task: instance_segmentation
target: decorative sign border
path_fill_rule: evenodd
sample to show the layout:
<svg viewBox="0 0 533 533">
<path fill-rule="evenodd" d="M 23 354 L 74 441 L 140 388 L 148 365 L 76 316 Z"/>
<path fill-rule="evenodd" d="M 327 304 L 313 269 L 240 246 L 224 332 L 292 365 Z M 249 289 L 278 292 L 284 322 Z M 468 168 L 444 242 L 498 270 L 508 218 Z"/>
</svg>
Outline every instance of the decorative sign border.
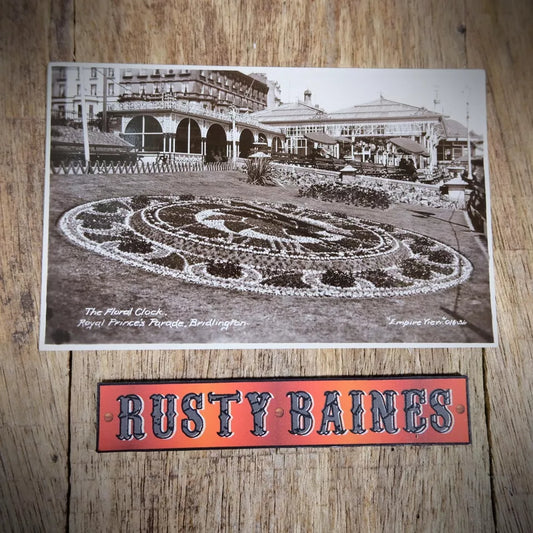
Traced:
<svg viewBox="0 0 533 533">
<path fill-rule="evenodd" d="M 468 378 L 463 376 L 395 376 L 379 378 L 309 378 L 236 380 L 107 382 L 98 384 L 98 423 L 97 452 L 235 448 L 423 444 L 467 444 L 471 443 L 468 398 Z"/>
</svg>

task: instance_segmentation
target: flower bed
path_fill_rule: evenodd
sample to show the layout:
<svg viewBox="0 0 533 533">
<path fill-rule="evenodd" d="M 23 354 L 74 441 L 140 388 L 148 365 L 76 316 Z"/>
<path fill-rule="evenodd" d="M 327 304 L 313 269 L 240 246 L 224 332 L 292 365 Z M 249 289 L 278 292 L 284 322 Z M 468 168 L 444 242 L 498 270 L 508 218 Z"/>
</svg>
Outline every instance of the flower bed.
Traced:
<svg viewBox="0 0 533 533">
<path fill-rule="evenodd" d="M 350 178 L 351 184 L 366 190 L 368 195 L 379 194 L 386 195 L 389 203 L 407 204 L 437 208 L 455 209 L 456 205 L 441 194 L 438 187 L 417 183 L 399 181 L 372 176 L 358 175 Z M 327 184 L 332 187 L 343 188 L 347 186 L 336 183 L 339 178 L 339 172 L 325 172 L 307 168 L 303 168 L 277 164 L 272 166 L 270 175 L 275 182 L 298 187 L 304 197 L 306 190 L 322 184 Z M 341 198 L 335 201 L 345 201 Z"/>
<path fill-rule="evenodd" d="M 326 201 L 342 202 L 343 203 L 360 207 L 367 207 L 383 209 L 387 209 L 390 204 L 389 196 L 385 192 L 369 188 L 357 186 L 358 185 L 345 186 L 333 183 L 320 183 L 299 189 L 299 196 L 317 198 Z"/>
<path fill-rule="evenodd" d="M 115 198 L 83 204 L 66 213 L 59 221 L 59 227 L 70 240 L 105 257 L 158 274 L 170 276 L 184 281 L 217 287 L 270 294 L 309 297 L 325 296 L 353 298 L 399 296 L 437 291 L 462 283 L 469 277 L 472 267 L 468 260 L 452 248 L 430 238 L 386 224 L 377 223 L 345 215 L 321 212 L 290 204 L 273 204 L 257 201 L 184 196 L 151 196 Z"/>
</svg>

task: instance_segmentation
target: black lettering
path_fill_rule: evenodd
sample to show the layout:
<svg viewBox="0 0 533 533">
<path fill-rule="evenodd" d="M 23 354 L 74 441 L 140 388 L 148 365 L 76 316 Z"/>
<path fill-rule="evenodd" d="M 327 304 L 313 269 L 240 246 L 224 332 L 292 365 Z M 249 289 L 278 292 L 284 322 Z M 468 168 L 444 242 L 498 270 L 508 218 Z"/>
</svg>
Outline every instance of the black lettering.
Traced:
<svg viewBox="0 0 533 533">
<path fill-rule="evenodd" d="M 230 402 L 234 401 L 240 404 L 241 400 L 241 394 L 239 390 L 234 394 L 217 394 L 209 392 L 208 395 L 208 399 L 209 403 L 220 402 L 220 412 L 219 416 L 220 424 L 220 431 L 216 433 L 222 437 L 231 437 L 233 434 L 231 430 L 231 425 Z"/>
<path fill-rule="evenodd" d="M 313 416 L 310 411 L 313 405 L 313 400 L 311 395 L 304 391 L 287 392 L 287 394 L 290 398 L 291 402 L 291 407 L 290 411 L 291 417 L 291 429 L 288 431 L 292 434 L 303 436 L 308 434 L 311 432 L 314 422 Z"/>
<path fill-rule="evenodd" d="M 421 417 L 421 404 L 426 404 L 426 391 L 417 389 L 408 389 L 401 392 L 404 396 L 405 426 L 405 431 L 417 434 L 423 433 L 427 428 L 427 420 L 425 417 Z M 415 397 L 419 397 L 419 401 L 415 401 Z"/>
<path fill-rule="evenodd" d="M 144 419 L 141 414 L 143 410 L 144 404 L 142 398 L 134 394 L 130 394 L 132 395 L 120 396 L 116 400 L 120 402 L 120 411 L 119 416 L 120 426 L 120 433 L 116 436 L 121 440 L 131 440 L 133 437 L 138 440 L 144 439 L 146 435 L 144 431 Z"/>
<path fill-rule="evenodd" d="M 251 432 L 254 435 L 260 437 L 264 436 L 268 433 L 265 428 L 265 417 L 267 413 L 267 406 L 273 395 L 268 392 L 259 393 L 255 392 L 250 392 L 245 395 L 250 404 L 252 412 L 254 428 Z"/>
<path fill-rule="evenodd" d="M 169 394 L 165 396 L 158 394 L 154 394 L 149 397 L 152 399 L 152 429 L 155 436 L 160 439 L 169 439 L 174 435 L 175 429 L 175 422 L 176 414 L 175 406 L 177 397 L 173 394 Z M 167 426 L 166 430 L 163 430 L 163 415 L 162 406 L 163 398 L 165 398 L 167 405 L 167 409 L 165 415 L 167 421 L 166 426 Z"/>
<path fill-rule="evenodd" d="M 373 424 L 371 428 L 373 432 L 383 432 L 384 430 L 388 433 L 393 434 L 399 431 L 396 425 L 396 416 L 395 397 L 398 392 L 391 390 L 384 391 L 385 399 L 379 391 L 373 390 L 370 393 L 372 397 L 372 406 L 371 408 Z M 381 423 L 381 422 L 383 422 L 384 428 Z"/>
<path fill-rule="evenodd" d="M 351 432 L 355 434 L 362 434 L 366 433 L 363 423 L 363 415 L 365 411 L 362 405 L 362 397 L 365 393 L 360 390 L 353 390 L 349 393 L 352 398 L 352 406 L 351 410 L 352 416 L 352 422 L 353 426 Z"/>
<path fill-rule="evenodd" d="M 204 426 L 204 420 L 198 411 L 199 410 L 203 409 L 203 394 L 188 393 L 182 400 L 182 408 L 183 412 L 186 417 L 181 422 L 181 427 L 184 434 L 190 438 L 196 438 L 203 432 Z M 194 401 L 195 403 L 195 408 L 190 404 Z"/>
<path fill-rule="evenodd" d="M 434 430 L 440 433 L 446 433 L 453 427 L 453 416 L 446 406 L 451 404 L 451 391 L 448 389 L 435 389 L 430 395 L 429 403 L 435 413 L 430 416 L 430 423 Z M 439 397 L 442 397 L 444 403 L 439 403 Z M 443 419 L 441 424 L 439 418 Z"/>
<path fill-rule="evenodd" d="M 331 432 L 328 428 L 329 424 L 333 424 L 334 428 L 333 432 L 337 435 L 344 434 L 346 431 L 343 426 L 342 415 L 342 411 L 339 405 L 338 399 L 339 395 L 339 391 L 327 391 L 324 393 L 326 398 L 324 407 L 322 411 L 322 417 L 321 426 L 317 433 L 323 435 L 327 435 Z"/>
</svg>

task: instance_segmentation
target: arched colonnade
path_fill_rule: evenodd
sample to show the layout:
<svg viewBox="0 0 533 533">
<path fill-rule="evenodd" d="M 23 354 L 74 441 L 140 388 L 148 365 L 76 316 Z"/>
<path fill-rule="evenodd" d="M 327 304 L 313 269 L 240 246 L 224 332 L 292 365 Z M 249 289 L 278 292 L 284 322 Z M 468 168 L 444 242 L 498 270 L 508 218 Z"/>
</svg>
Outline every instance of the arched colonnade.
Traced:
<svg viewBox="0 0 533 533">
<path fill-rule="evenodd" d="M 232 124 L 219 123 L 213 120 L 199 119 L 173 114 L 169 116 L 156 117 L 146 114 L 132 116 L 123 116 L 122 121 L 122 137 L 128 142 L 135 146 L 140 152 L 151 153 L 173 153 L 204 156 L 209 160 L 221 160 L 231 158 L 233 149 Z M 255 146 L 276 152 L 283 150 L 283 139 L 271 132 L 264 132 L 250 125 L 236 123 L 236 129 L 235 146 L 238 157 L 248 157 Z"/>
</svg>

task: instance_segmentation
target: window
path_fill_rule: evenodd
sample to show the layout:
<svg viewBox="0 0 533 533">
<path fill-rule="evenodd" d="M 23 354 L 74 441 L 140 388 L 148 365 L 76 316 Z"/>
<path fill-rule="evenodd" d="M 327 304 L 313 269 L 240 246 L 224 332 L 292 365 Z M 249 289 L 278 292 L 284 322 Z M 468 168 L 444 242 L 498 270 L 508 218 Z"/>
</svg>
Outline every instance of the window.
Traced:
<svg viewBox="0 0 533 533">
<path fill-rule="evenodd" d="M 93 67 L 92 69 L 91 67 L 91 78 L 96 78 L 97 76 L 97 69 Z"/>
<path fill-rule="evenodd" d="M 78 118 L 82 119 L 82 107 L 83 106 L 79 105 L 77 107 L 77 114 Z"/>
<path fill-rule="evenodd" d="M 77 96 L 81 96 L 81 85 L 79 84 L 77 84 L 77 93 L 76 91 Z"/>
<path fill-rule="evenodd" d="M 94 107 L 93 105 L 89 105 L 89 117 L 91 120 L 94 116 Z"/>
<path fill-rule="evenodd" d="M 65 97 L 65 85 L 63 84 L 59 84 L 59 96 L 61 97 Z"/>
<path fill-rule="evenodd" d="M 90 92 L 91 96 L 96 96 L 97 94 L 97 85 L 95 84 L 91 84 L 90 88 Z"/>
<path fill-rule="evenodd" d="M 58 106 L 59 116 L 60 118 L 64 118 L 65 116 L 65 107 L 64 105 L 60 105 Z"/>
<path fill-rule="evenodd" d="M 108 77 L 114 77 L 114 69 L 112 68 L 108 68 Z"/>
<path fill-rule="evenodd" d="M 114 94 L 114 83 L 108 83 L 108 90 L 107 94 L 111 96 L 115 95 Z"/>
</svg>

